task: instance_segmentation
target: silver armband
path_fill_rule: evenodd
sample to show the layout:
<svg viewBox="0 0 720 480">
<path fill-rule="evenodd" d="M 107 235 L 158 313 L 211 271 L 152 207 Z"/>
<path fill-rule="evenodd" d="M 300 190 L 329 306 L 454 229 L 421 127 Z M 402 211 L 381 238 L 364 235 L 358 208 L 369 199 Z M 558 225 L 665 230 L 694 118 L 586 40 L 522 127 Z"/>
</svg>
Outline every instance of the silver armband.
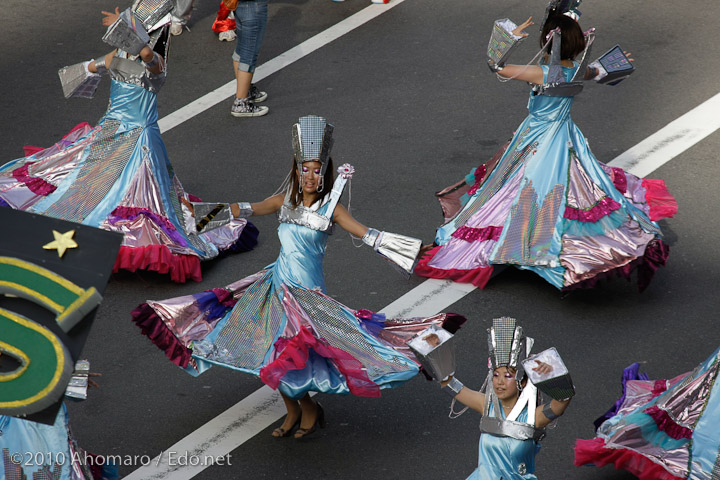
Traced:
<svg viewBox="0 0 720 480">
<path fill-rule="evenodd" d="M 542 413 L 551 421 L 559 417 L 559 415 L 555 414 L 553 410 L 551 408 L 551 403 L 547 403 L 543 405 L 543 408 Z"/>
<path fill-rule="evenodd" d="M 251 217 L 253 214 L 253 210 L 251 204 L 248 202 L 239 202 L 237 203 L 239 210 L 239 214 L 236 216 L 233 215 L 233 218 L 238 219 L 245 219 Z"/>
<path fill-rule="evenodd" d="M 106 61 L 104 56 L 99 60 L 95 60 L 95 65 L 97 70 L 97 74 L 99 75 L 103 75 L 109 72 L 108 71 L 108 70 L 105 63 Z"/>
<path fill-rule="evenodd" d="M 446 386 L 442 387 L 442 391 L 454 398 L 454 397 L 458 395 L 464 386 L 462 382 L 461 382 L 456 378 L 454 376 Z"/>
<path fill-rule="evenodd" d="M 363 243 L 369 246 L 374 248 L 377 240 L 380 234 L 380 232 L 372 228 L 369 228 L 362 238 Z"/>
<path fill-rule="evenodd" d="M 144 64 L 146 68 L 151 68 L 157 65 L 158 65 L 159 62 L 161 58 L 159 54 L 158 53 L 153 51 L 153 57 L 151 61 L 147 62 L 143 61 L 143 65 Z"/>
</svg>

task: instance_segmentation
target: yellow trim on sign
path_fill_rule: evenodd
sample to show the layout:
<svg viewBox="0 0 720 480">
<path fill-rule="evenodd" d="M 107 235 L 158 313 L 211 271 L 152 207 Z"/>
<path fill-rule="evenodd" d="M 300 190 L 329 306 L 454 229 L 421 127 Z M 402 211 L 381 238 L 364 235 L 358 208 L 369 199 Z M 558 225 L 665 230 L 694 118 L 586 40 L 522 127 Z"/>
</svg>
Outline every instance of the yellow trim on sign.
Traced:
<svg viewBox="0 0 720 480">
<path fill-rule="evenodd" d="M 11 372 L 5 373 L 0 372 L 0 382 L 11 381 L 21 376 L 29 367 L 30 359 L 26 353 L 19 349 L 7 343 L 0 341 L 0 351 L 20 359 L 21 366 L 17 369 Z"/>
</svg>

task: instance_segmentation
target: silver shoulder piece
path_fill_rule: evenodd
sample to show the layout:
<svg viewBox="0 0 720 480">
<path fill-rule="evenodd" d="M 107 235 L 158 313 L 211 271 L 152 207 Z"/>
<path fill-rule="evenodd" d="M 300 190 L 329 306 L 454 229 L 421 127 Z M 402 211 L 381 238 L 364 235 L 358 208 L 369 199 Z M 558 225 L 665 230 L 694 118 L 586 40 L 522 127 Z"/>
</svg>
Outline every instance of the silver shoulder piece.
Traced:
<svg viewBox="0 0 720 480">
<path fill-rule="evenodd" d="M 407 278 L 412 274 L 423 242 L 419 239 L 398 234 L 386 232 L 381 232 L 373 246 L 374 250 L 393 265 L 397 270 Z"/>
<path fill-rule="evenodd" d="M 166 77 L 164 72 L 156 75 L 149 73 L 145 67 L 140 61 L 127 58 L 122 58 L 117 56 L 113 58 L 109 72 L 112 78 L 115 80 L 140 86 L 151 92 L 157 93 L 164 83 Z"/>
<path fill-rule="evenodd" d="M 102 39 L 106 43 L 114 47 L 125 51 L 132 55 L 138 55 L 144 46 L 148 44 L 150 38 L 141 21 L 137 19 L 135 15 L 129 8 L 122 12 L 118 18 L 108 29 Z"/>
<path fill-rule="evenodd" d="M 92 98 L 96 91 L 99 83 L 101 79 L 100 75 L 89 72 L 87 67 L 89 62 L 85 62 L 63 67 L 59 69 L 58 73 L 65 98 L 75 97 Z"/>
<path fill-rule="evenodd" d="M 278 218 L 281 223 L 290 223 L 304 226 L 311 229 L 330 233 L 332 226 L 330 218 L 324 216 L 309 208 L 299 205 L 294 208 L 287 204 L 283 204 L 278 214 Z"/>
</svg>

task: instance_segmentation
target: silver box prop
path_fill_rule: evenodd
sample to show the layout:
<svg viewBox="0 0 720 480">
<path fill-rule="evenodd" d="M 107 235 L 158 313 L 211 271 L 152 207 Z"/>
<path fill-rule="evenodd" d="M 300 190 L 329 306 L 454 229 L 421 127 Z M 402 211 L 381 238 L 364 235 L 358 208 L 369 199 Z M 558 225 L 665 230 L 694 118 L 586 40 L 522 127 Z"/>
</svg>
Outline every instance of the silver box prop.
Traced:
<svg viewBox="0 0 720 480">
<path fill-rule="evenodd" d="M 107 44 L 125 51 L 132 55 L 138 55 L 144 46 L 148 44 L 150 38 L 142 24 L 129 10 L 125 10 L 116 21 L 109 27 L 102 39 Z"/>
<path fill-rule="evenodd" d="M 101 75 L 90 73 L 84 63 L 79 63 L 74 65 L 64 67 L 59 69 L 58 73 L 65 98 L 76 97 L 89 98 L 93 98 L 101 79 Z"/>
<path fill-rule="evenodd" d="M 455 359 L 453 337 L 451 333 L 436 325 L 431 325 L 430 327 L 416 335 L 407 345 L 413 352 L 419 362 L 429 375 L 431 375 L 435 380 L 442 381 L 455 373 Z"/>
<path fill-rule="evenodd" d="M 597 60 L 607 72 L 606 76 L 596 82 L 603 84 L 615 85 L 626 78 L 633 73 L 635 69 L 629 58 L 625 54 L 620 46 L 616 45 L 600 57 Z"/>
<path fill-rule="evenodd" d="M 154 28 L 167 15 L 175 8 L 172 0 L 138 0 L 133 5 L 132 9 L 135 13 L 136 17 L 140 20 L 148 31 L 154 30 Z"/>
<path fill-rule="evenodd" d="M 533 384 L 541 391 L 556 400 L 565 400 L 574 396 L 575 390 L 569 373 L 556 349 L 553 347 L 537 354 L 533 355 L 522 361 L 523 366 L 528 377 Z M 545 363 L 552 367 L 552 371 L 546 374 L 541 374 L 533 370 L 537 366 L 537 361 Z"/>
<path fill-rule="evenodd" d="M 511 21 L 508 19 L 495 20 L 488 46 L 487 54 L 489 59 L 496 64 L 502 66 L 507 60 L 511 54 L 517 47 L 522 42 L 523 38 L 515 39 L 508 31 L 503 28 L 502 23 Z"/>
</svg>

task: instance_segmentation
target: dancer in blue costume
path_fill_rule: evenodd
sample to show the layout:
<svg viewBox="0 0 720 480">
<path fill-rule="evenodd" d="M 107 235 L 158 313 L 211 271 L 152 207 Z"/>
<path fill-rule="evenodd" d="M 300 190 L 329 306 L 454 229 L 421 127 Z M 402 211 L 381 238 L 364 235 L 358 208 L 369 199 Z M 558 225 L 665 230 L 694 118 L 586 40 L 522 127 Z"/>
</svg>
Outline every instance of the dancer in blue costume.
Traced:
<svg viewBox="0 0 720 480">
<path fill-rule="evenodd" d="M 352 310 L 326 295 L 323 264 L 328 236 L 334 223 L 359 238 L 409 274 L 422 245 L 419 240 L 368 228 L 356 221 L 338 201 L 353 169 L 348 163 L 338 168 L 339 178 L 333 179 L 332 159 L 328 156 L 332 145 L 332 126 L 321 117 L 305 116 L 293 128 L 294 159 L 288 182 L 279 194 L 258 203 L 233 204 L 218 212 L 214 205 L 195 204 L 194 211 L 204 229 L 232 218 L 277 213 L 280 221 L 278 232 L 282 246 L 278 259 L 264 270 L 221 289 L 215 289 L 199 294 L 161 301 L 148 301 L 133 312 L 134 320 L 173 362 L 193 373 L 201 372 L 214 363 L 259 376 L 265 383 L 281 392 L 288 411 L 284 424 L 272 433 L 277 437 L 289 436 L 297 425 L 296 439 L 305 436 L 324 424 L 323 410 L 307 394 L 311 391 L 379 397 L 381 389 L 399 385 L 418 374 L 418 364 L 405 344 L 413 335 L 431 324 L 442 325 L 453 331 L 464 319 L 443 314 L 423 319 L 388 319 L 365 310 Z"/>
<path fill-rule="evenodd" d="M 545 436 L 545 426 L 564 413 L 574 392 L 568 376 L 565 384 L 555 379 L 555 390 L 547 390 L 544 383 L 536 387 L 526 376 L 522 361 L 527 358 L 533 343 L 532 339 L 523 335 L 522 329 L 513 318 L 503 317 L 493 320 L 493 327 L 488 329 L 489 361 L 490 368 L 482 391 L 470 390 L 454 377 L 442 382 L 443 390 L 456 400 L 481 413 L 478 467 L 467 480 L 535 480 L 535 456 L 540 448 L 539 441 Z M 546 362 L 537 360 L 532 370 L 539 378 L 549 378 L 562 364 L 558 356 L 546 355 L 549 350 L 540 354 Z M 554 397 L 550 401 L 538 406 L 538 388 Z"/>
<path fill-rule="evenodd" d="M 492 273 L 493 265 L 506 264 L 533 271 L 557 288 L 566 290 L 594 286 L 600 278 L 613 274 L 628 277 L 636 267 L 639 273 L 638 284 L 641 290 L 648 285 L 655 270 L 666 262 L 669 250 L 661 241 L 662 233 L 655 220 L 674 215 L 678 207 L 661 180 L 640 179 L 618 168 L 609 167 L 597 161 L 582 133 L 570 118 L 570 109 L 581 82 L 571 82 L 582 65 L 575 58 L 586 51 L 586 38 L 576 20 L 551 8 L 542 28 L 541 46 L 552 49 L 552 61 L 546 57 L 543 65 L 491 65 L 501 79 L 515 79 L 535 84 L 528 103 L 529 115 L 516 131 L 511 141 L 488 163 L 472 171 L 466 180 L 438 193 L 447 222 L 438 229 L 435 241 L 437 245 L 418 265 L 416 274 L 436 278 L 447 278 L 484 287 Z M 517 39 L 528 36 L 522 31 L 534 23 L 529 20 L 517 27 L 509 21 L 505 36 Z"/>
<path fill-rule="evenodd" d="M 125 236 L 114 268 L 127 270 L 148 269 L 162 274 L 169 273 L 173 281 L 202 280 L 200 261 L 217 257 L 221 250 L 243 251 L 252 249 L 257 242 L 257 229 L 242 218 L 206 234 L 200 234 L 193 228 L 195 223 L 189 211 L 183 209 L 181 202 L 195 198 L 185 192 L 170 163 L 158 126 L 157 95 L 166 80 L 171 1 L 137 0 L 124 14 L 104 12 L 103 24 L 110 26 L 109 31 L 118 30 L 128 18 L 140 29 L 145 22 L 150 38 L 135 55 L 121 49 L 115 50 L 103 58 L 64 68 L 61 72 L 67 95 L 92 96 L 102 73 L 108 73 L 112 79 L 109 109 L 95 128 L 80 125 L 56 145 L 0 166 L 0 205 L 73 221 L 121 233 Z"/>
</svg>

